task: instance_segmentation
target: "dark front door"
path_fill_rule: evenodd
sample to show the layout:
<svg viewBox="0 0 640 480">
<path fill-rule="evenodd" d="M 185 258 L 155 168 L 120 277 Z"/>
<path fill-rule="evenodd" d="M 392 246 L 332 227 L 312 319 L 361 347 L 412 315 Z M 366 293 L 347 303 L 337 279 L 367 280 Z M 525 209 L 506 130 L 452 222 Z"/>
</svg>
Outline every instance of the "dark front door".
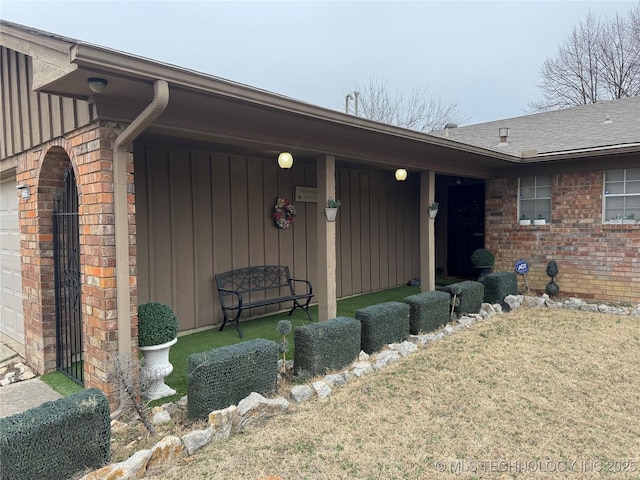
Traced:
<svg viewBox="0 0 640 480">
<path fill-rule="evenodd" d="M 485 204 L 484 183 L 467 185 L 456 185 L 448 187 L 448 208 L 447 215 L 448 221 L 447 232 L 448 244 L 447 275 L 468 278 L 476 278 L 477 274 L 472 267 L 470 260 L 471 255 L 476 249 L 484 247 L 485 215 Z"/>
<path fill-rule="evenodd" d="M 56 311 L 56 339 L 57 369 L 79 383 L 83 384 L 83 353 L 81 309 L 80 259 L 79 240 L 78 199 L 76 182 L 73 170 L 69 169 L 65 176 L 65 185 L 63 190 L 59 192 L 55 199 L 53 220 L 54 244 L 55 301 Z"/>
</svg>

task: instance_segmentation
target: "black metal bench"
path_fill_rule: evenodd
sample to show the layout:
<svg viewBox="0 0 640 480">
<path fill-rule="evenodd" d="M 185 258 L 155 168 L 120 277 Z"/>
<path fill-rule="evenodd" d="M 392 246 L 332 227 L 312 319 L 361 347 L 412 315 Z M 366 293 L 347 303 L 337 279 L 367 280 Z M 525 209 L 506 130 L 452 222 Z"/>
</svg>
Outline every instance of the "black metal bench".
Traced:
<svg viewBox="0 0 640 480">
<path fill-rule="evenodd" d="M 258 307 L 293 301 L 293 307 L 289 312 L 289 317 L 297 307 L 304 310 L 310 321 L 311 317 L 308 308 L 310 301 L 313 296 L 311 283 L 306 280 L 300 280 L 291 278 L 288 266 L 254 266 L 234 270 L 214 275 L 224 317 L 224 321 L 219 330 L 222 331 L 226 324 L 232 323 L 242 339 L 243 335 L 239 325 L 239 321 L 242 311 Z M 265 298 L 251 298 L 253 293 L 263 292 Z M 304 292 L 296 291 L 296 285 L 302 285 Z"/>
</svg>

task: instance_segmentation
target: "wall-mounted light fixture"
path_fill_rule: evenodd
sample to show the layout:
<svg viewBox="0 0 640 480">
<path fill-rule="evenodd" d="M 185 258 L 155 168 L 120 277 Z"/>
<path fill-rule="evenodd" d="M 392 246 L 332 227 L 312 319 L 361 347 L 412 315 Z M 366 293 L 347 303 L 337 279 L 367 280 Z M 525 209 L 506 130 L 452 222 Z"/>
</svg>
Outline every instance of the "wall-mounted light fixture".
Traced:
<svg viewBox="0 0 640 480">
<path fill-rule="evenodd" d="M 30 189 L 29 185 L 25 184 L 19 184 L 15 186 L 17 187 L 16 188 L 19 192 L 20 197 L 25 200 L 25 201 L 30 199 Z"/>
<path fill-rule="evenodd" d="M 106 79 L 94 77 L 92 77 L 87 80 L 90 90 L 94 93 L 103 93 L 106 88 L 108 83 Z"/>
<path fill-rule="evenodd" d="M 395 171 L 395 177 L 397 181 L 405 181 L 407 177 L 408 174 L 406 169 L 405 169 L 400 168 Z"/>
<path fill-rule="evenodd" d="M 291 153 L 287 152 L 283 152 L 279 154 L 278 159 L 278 164 L 280 168 L 285 169 L 289 169 L 292 167 L 293 163 L 293 157 Z"/>
</svg>

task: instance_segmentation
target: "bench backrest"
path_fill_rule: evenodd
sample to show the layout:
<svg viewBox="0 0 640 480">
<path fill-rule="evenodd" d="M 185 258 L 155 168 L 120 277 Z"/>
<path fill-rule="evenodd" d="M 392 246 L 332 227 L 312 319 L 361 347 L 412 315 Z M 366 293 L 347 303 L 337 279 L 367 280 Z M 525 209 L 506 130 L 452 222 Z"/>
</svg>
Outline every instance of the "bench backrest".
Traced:
<svg viewBox="0 0 640 480">
<path fill-rule="evenodd" d="M 244 293 L 262 291 L 273 289 L 279 289 L 283 287 L 289 288 L 290 273 L 288 266 L 253 266 L 222 273 L 215 275 L 217 288 L 235 291 L 239 293 Z"/>
</svg>

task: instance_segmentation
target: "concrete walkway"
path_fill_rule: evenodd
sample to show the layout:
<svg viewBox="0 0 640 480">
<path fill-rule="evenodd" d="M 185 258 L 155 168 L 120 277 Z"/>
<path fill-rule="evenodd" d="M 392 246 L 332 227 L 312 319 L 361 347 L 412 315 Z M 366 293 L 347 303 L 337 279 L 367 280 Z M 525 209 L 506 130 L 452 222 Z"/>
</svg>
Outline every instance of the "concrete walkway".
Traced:
<svg viewBox="0 0 640 480">
<path fill-rule="evenodd" d="M 0 387 L 0 417 L 4 417 L 20 413 L 28 409 L 38 406 L 47 401 L 55 400 L 62 397 L 56 392 L 38 378 L 21 381 Z M 19 348 L 14 349 L 11 343 L 3 338 L 0 344 L 0 367 L 20 358 L 21 356 L 17 351 Z"/>
<path fill-rule="evenodd" d="M 62 397 L 56 392 L 38 378 L 26 380 L 0 387 L 0 417 L 4 417 L 20 413 L 28 409 L 38 406 L 47 401 L 55 400 Z"/>
</svg>

